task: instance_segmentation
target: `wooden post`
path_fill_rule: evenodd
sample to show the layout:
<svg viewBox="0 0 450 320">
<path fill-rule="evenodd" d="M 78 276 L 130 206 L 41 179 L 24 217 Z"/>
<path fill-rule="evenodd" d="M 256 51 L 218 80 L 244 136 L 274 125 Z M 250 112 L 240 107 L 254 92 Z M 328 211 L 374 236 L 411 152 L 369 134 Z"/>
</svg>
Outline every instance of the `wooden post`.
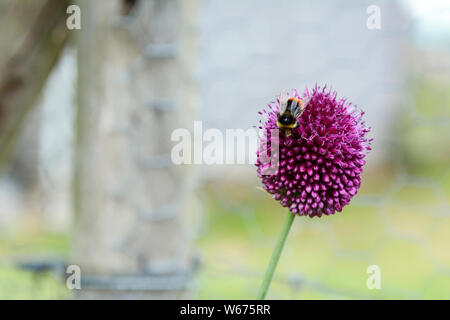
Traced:
<svg viewBox="0 0 450 320">
<path fill-rule="evenodd" d="M 82 16 L 82 27 L 78 34 L 79 74 L 79 107 L 77 121 L 77 142 L 74 203 L 77 223 L 73 261 L 81 267 L 82 289 L 78 292 L 80 298 L 138 298 L 149 299 L 186 297 L 191 271 L 191 239 L 188 226 L 188 211 L 184 206 L 190 174 L 180 167 L 174 167 L 170 160 L 170 136 L 173 129 L 186 125 L 192 117 L 194 100 L 192 74 L 195 44 L 192 25 L 195 12 L 195 1 L 154 0 L 140 1 L 85 0 L 79 2 Z"/>
</svg>

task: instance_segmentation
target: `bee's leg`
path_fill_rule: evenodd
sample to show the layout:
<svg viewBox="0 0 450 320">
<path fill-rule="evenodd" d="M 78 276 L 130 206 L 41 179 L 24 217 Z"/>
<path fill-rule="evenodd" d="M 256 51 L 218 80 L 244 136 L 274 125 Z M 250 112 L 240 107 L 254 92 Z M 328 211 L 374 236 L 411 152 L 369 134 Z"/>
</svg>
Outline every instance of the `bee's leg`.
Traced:
<svg viewBox="0 0 450 320">
<path fill-rule="evenodd" d="M 291 136 L 291 129 L 285 129 L 285 135 L 287 136 Z"/>
</svg>

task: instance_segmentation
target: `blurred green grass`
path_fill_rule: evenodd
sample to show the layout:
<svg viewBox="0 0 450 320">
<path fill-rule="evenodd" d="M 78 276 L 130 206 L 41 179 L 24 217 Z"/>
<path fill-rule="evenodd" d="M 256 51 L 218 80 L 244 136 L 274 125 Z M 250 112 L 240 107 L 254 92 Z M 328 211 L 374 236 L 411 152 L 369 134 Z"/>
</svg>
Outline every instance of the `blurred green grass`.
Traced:
<svg viewBox="0 0 450 320">
<path fill-rule="evenodd" d="M 434 189 L 425 187 L 416 188 L 400 186 L 396 192 L 380 196 L 379 188 L 389 190 L 388 185 L 395 182 L 387 177 L 385 181 L 376 173 L 372 173 L 373 181 L 381 185 L 362 186 L 360 193 L 341 213 L 320 219 L 296 217 L 268 296 L 273 299 L 358 299 L 406 299 L 410 298 L 443 299 L 450 297 L 450 232 L 450 216 L 438 213 L 443 204 Z M 274 200 L 264 193 L 251 186 L 208 185 L 207 210 L 210 214 L 206 231 L 197 241 L 203 256 L 204 266 L 199 273 L 197 299 L 246 299 L 255 297 L 286 211 Z M 381 268 L 382 280 L 382 290 L 370 290 L 366 288 L 367 267 L 374 264 Z M 380 197 L 378 204 L 367 203 L 360 198 Z M 364 181 L 371 181 L 371 174 L 367 174 Z"/>
<path fill-rule="evenodd" d="M 4 237 L 0 239 L 0 300 L 9 299 L 68 299 L 72 296 L 69 290 L 67 290 L 64 283 L 59 279 L 47 272 L 35 273 L 23 269 L 17 266 L 23 262 L 38 261 L 55 258 L 55 257 L 62 258 L 67 256 L 69 247 L 68 235 L 63 234 L 44 232 L 37 230 L 25 230 L 11 237 Z"/>
</svg>

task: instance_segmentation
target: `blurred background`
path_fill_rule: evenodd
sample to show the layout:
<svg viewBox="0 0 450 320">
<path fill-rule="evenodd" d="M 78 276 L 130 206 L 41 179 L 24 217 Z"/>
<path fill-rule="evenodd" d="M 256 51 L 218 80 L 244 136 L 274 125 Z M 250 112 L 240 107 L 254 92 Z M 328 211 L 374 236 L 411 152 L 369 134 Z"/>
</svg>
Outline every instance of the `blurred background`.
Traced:
<svg viewBox="0 0 450 320">
<path fill-rule="evenodd" d="M 254 165 L 173 165 L 169 158 L 174 142 L 169 139 L 174 128 L 192 128 L 194 120 L 202 120 L 203 129 L 250 129 L 259 122 L 258 113 L 284 88 L 302 89 L 325 84 L 364 110 L 366 123 L 372 127 L 373 149 L 368 158 L 360 191 L 342 213 L 320 219 L 296 218 L 267 298 L 276 299 L 450 299 L 450 61 L 450 3 L 444 0 L 324 1 L 115 0 L 77 1 L 81 14 L 81 29 L 68 30 L 66 9 L 73 2 L 57 0 L 0 1 L 0 299 L 145 298 L 254 299 L 285 215 L 285 209 L 259 189 Z M 82 290 L 66 289 L 66 265 L 80 265 Z M 366 267 L 375 264 L 381 268 L 381 290 L 368 290 Z M 368 28 L 367 21 L 373 13 L 373 4 L 379 8 L 380 28 Z"/>
</svg>

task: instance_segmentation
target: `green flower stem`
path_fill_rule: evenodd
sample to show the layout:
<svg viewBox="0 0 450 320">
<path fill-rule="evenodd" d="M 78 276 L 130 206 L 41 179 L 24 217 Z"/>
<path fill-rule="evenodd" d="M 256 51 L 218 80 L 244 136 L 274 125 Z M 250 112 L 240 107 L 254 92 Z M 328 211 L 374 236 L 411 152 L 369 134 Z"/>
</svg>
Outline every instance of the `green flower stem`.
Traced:
<svg viewBox="0 0 450 320">
<path fill-rule="evenodd" d="M 257 299 L 264 300 L 271 282 L 277 265 L 281 255 L 282 250 L 284 245 L 290 229 L 292 225 L 295 215 L 289 211 L 286 217 L 281 231 L 277 240 L 277 242 L 265 273 L 264 278 L 262 283 L 258 294 Z"/>
</svg>

